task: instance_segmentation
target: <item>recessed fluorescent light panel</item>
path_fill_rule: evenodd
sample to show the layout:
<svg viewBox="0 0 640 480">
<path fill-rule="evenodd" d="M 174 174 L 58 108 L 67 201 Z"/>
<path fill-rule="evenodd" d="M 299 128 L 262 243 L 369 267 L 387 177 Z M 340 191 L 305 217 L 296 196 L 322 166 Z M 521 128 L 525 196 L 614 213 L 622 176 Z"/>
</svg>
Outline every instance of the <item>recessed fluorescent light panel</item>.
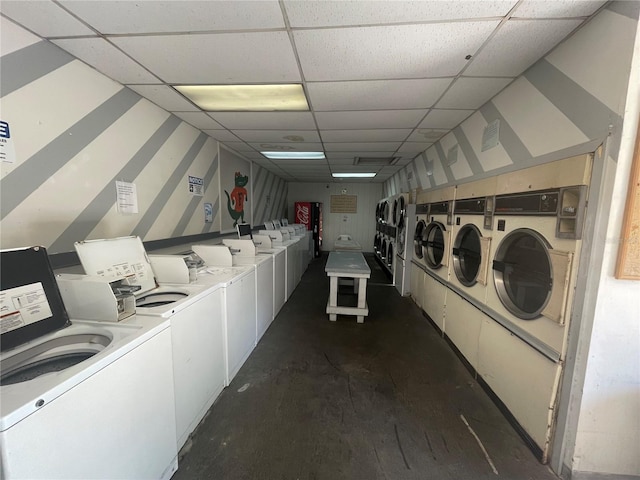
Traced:
<svg viewBox="0 0 640 480">
<path fill-rule="evenodd" d="M 202 85 L 196 86 L 180 85 L 173 87 L 202 109 L 206 111 L 308 111 L 309 107 L 301 84 L 277 84 L 275 85 Z"/>
<path fill-rule="evenodd" d="M 332 173 L 332 176 L 336 178 L 368 178 L 375 177 L 377 173 Z"/>
<path fill-rule="evenodd" d="M 261 151 L 260 153 L 269 159 L 325 159 L 325 155 L 324 152 L 313 152 L 279 151 Z"/>
</svg>

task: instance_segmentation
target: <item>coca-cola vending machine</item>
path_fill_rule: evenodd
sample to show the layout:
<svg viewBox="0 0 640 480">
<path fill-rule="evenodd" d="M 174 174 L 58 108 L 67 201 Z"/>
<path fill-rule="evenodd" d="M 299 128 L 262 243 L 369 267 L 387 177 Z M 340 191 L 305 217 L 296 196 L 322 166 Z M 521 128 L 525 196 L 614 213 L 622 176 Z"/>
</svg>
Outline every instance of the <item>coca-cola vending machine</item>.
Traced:
<svg viewBox="0 0 640 480">
<path fill-rule="evenodd" d="M 307 230 L 312 230 L 314 258 L 320 258 L 322 242 L 322 203 L 316 202 L 295 202 L 295 223 L 306 225 Z"/>
</svg>

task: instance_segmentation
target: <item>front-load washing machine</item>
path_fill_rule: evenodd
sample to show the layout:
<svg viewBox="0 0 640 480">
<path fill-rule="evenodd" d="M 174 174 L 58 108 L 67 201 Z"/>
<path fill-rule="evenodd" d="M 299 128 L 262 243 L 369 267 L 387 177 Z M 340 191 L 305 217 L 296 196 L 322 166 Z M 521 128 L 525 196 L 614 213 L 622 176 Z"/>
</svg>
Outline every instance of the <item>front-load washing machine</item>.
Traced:
<svg viewBox="0 0 640 480">
<path fill-rule="evenodd" d="M 397 290 L 403 297 L 411 293 L 411 281 L 412 271 L 411 262 L 413 258 L 414 238 L 416 222 L 416 204 L 404 204 L 404 197 L 400 197 L 402 205 L 402 214 L 398 217 L 397 224 L 396 261 L 394 268 L 394 282 Z"/>
<path fill-rule="evenodd" d="M 413 235 L 410 286 L 411 284 L 411 296 L 417 306 L 423 309 L 424 305 L 424 284 L 427 266 L 423 253 L 423 245 L 426 239 L 424 235 L 429 218 L 429 203 L 416 204 L 415 213 L 415 226 L 413 231 Z"/>
<path fill-rule="evenodd" d="M 486 297 L 488 273 L 490 269 L 490 249 L 492 234 L 492 220 L 496 178 L 491 178 L 460 185 L 456 188 L 456 196 L 453 212 L 451 267 L 446 303 L 446 335 L 472 366 L 477 369 L 478 342 Z"/>
<path fill-rule="evenodd" d="M 454 186 L 427 192 L 424 196 L 430 201 L 428 222 L 423 233 L 422 255 L 426 266 L 426 271 L 424 291 L 424 311 L 440 330 L 444 332 L 445 324 L 445 314 L 446 296 L 448 289 L 451 237 L 452 211 L 455 190 Z"/>
<path fill-rule="evenodd" d="M 157 279 L 140 237 L 122 237 L 110 239 L 77 242 L 75 246 L 86 274 L 117 278 L 126 278 L 131 286 L 140 286 L 140 290 L 135 293 L 137 322 L 144 323 L 151 317 L 161 317 L 169 320 L 171 328 L 178 448 L 181 448 L 225 386 L 225 355 L 223 342 L 222 301 L 222 291 L 216 285 L 180 284 L 166 284 L 158 286 L 162 279 Z M 176 263 L 188 271 L 182 256 L 172 256 Z"/>
<path fill-rule="evenodd" d="M 2 251 L 0 306 L 2 313 L 2 351 L 0 359 L 0 477 L 7 479 L 91 478 L 98 473 L 104 478 L 170 478 L 177 468 L 177 453 L 170 329 L 167 320 L 157 318 L 143 325 L 129 325 L 69 320 L 44 247 Z M 105 395 L 105 392 L 125 391 L 127 395 Z"/>
<path fill-rule="evenodd" d="M 535 167 L 497 178 L 493 238 L 491 248 L 492 265 L 491 284 L 487 290 L 485 313 L 489 316 L 483 320 L 479 342 L 478 372 L 510 411 L 539 450 L 540 457 L 545 462 L 553 437 L 554 413 L 557 402 L 557 391 L 563 367 L 581 244 L 582 226 L 591 171 L 592 155 L 585 155 Z M 512 193 L 508 191 L 523 186 L 525 190 Z"/>
</svg>

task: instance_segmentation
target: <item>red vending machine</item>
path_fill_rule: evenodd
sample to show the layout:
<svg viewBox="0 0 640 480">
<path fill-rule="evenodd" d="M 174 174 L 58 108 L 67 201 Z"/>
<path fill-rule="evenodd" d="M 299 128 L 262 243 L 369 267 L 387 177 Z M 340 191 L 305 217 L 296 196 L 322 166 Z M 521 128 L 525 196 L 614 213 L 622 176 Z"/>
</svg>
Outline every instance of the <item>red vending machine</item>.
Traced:
<svg viewBox="0 0 640 480">
<path fill-rule="evenodd" d="M 304 224 L 308 230 L 312 231 L 314 258 L 320 258 L 322 242 L 322 203 L 316 202 L 295 202 L 295 223 Z"/>
</svg>

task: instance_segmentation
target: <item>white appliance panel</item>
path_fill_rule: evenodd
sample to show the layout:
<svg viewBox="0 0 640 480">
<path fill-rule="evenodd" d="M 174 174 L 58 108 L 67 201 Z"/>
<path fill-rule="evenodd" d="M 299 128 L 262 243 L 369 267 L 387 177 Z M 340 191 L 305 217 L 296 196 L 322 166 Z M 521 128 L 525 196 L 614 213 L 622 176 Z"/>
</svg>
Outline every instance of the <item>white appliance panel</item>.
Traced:
<svg viewBox="0 0 640 480">
<path fill-rule="evenodd" d="M 444 285 L 427 273 L 425 273 L 424 288 L 424 298 L 423 309 L 438 327 L 441 331 L 445 331 L 445 308 L 447 300 L 447 293 L 449 289 Z"/>
<path fill-rule="evenodd" d="M 448 291 L 446 297 L 446 334 L 456 347 L 466 359 L 474 368 L 478 369 L 478 343 L 482 321 L 484 314 L 464 299 L 452 291 Z"/>
</svg>

